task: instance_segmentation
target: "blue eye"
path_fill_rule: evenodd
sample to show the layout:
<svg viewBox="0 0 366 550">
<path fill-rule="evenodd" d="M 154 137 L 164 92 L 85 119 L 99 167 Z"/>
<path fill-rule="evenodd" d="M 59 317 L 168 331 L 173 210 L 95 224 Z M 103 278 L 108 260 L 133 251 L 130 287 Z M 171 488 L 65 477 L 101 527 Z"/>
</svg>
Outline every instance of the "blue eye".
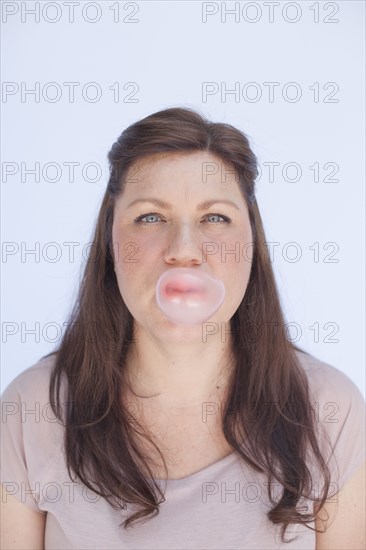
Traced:
<svg viewBox="0 0 366 550">
<path fill-rule="evenodd" d="M 231 223 L 231 219 L 224 215 L 222 214 L 216 213 L 214 214 L 208 214 L 208 217 L 221 217 L 223 221 L 218 222 L 220 223 Z"/>
<path fill-rule="evenodd" d="M 134 219 L 134 223 L 138 224 L 147 225 L 152 225 L 158 222 L 154 221 L 142 221 L 146 218 L 156 217 L 160 218 L 159 214 L 152 212 L 148 212 L 150 213 L 143 214 Z M 207 214 L 206 218 L 207 217 L 216 217 L 221 218 L 221 221 L 217 222 L 212 222 L 215 224 L 220 223 L 218 224 L 224 223 L 229 224 L 233 221 L 230 218 L 222 214 L 218 213 L 214 213 L 210 214 Z"/>
<path fill-rule="evenodd" d="M 152 224 L 149 222 L 145 222 L 141 221 L 145 218 L 152 217 L 159 217 L 159 215 L 155 213 L 149 213 L 145 214 L 141 214 L 143 215 L 137 217 L 134 221 L 134 223 L 138 223 L 143 224 L 150 225 Z M 157 222 L 153 222 L 151 223 L 156 223 Z"/>
</svg>

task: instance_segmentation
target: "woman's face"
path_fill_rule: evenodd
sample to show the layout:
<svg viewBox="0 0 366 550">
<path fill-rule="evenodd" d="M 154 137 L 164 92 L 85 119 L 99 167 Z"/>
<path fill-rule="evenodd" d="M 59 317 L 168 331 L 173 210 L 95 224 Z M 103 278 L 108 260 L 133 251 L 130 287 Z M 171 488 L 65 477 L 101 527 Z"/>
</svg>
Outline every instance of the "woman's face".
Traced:
<svg viewBox="0 0 366 550">
<path fill-rule="evenodd" d="M 202 326 L 196 325 L 183 327 L 172 323 L 161 312 L 155 300 L 156 283 L 163 272 L 174 267 L 190 267 L 221 279 L 226 289 L 225 301 L 207 323 L 216 323 L 218 329 L 222 330 L 222 323 L 228 323 L 243 299 L 249 279 L 252 261 L 252 236 L 247 207 L 236 180 L 238 176 L 220 159 L 207 152 L 202 151 L 191 153 L 165 153 L 139 159 L 128 172 L 123 193 L 116 201 L 112 234 L 116 276 L 121 296 L 132 315 L 139 325 L 139 330 L 145 330 L 159 337 L 186 335 L 202 338 Z"/>
</svg>

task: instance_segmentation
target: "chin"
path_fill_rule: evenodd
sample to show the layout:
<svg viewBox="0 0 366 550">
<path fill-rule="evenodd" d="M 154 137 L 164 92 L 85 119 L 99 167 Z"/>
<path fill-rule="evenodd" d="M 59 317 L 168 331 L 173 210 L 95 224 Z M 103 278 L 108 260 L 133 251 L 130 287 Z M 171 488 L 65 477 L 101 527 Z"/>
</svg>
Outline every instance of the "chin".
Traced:
<svg viewBox="0 0 366 550">
<path fill-rule="evenodd" d="M 152 325 L 151 329 L 156 335 L 158 332 L 160 337 L 168 337 L 170 341 L 172 338 L 178 340 L 176 341 L 192 340 L 192 338 L 202 340 L 202 323 L 192 324 L 193 325 L 183 324 L 178 324 L 171 321 L 168 318 L 164 317 Z"/>
</svg>

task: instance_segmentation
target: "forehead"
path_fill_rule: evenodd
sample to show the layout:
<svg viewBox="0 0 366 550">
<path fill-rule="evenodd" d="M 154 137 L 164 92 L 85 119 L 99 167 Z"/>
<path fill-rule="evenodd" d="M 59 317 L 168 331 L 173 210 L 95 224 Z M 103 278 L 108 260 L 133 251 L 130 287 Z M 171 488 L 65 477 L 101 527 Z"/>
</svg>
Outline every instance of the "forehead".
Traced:
<svg viewBox="0 0 366 550">
<path fill-rule="evenodd" d="M 229 189 L 231 193 L 236 191 L 240 193 L 238 185 L 239 177 L 231 164 L 208 151 L 196 151 L 194 152 L 170 152 L 158 153 L 150 156 L 137 159 L 128 170 L 125 178 L 124 193 L 134 193 L 153 188 L 157 189 L 162 186 L 167 192 L 170 186 L 176 192 L 183 184 L 187 186 L 193 185 L 197 191 L 209 190 L 210 186 L 220 189 L 224 192 Z"/>
</svg>

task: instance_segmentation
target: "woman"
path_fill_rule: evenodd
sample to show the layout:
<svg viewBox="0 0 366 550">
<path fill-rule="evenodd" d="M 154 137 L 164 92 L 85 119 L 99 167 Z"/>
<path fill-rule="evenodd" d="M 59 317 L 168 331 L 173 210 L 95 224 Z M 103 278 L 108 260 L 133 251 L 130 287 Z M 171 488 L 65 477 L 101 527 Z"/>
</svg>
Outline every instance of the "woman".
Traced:
<svg viewBox="0 0 366 550">
<path fill-rule="evenodd" d="M 362 522 L 364 443 L 364 400 L 357 388 L 346 375 L 300 350 L 289 341 L 255 196 L 257 161 L 244 134 L 230 125 L 209 122 L 192 110 L 172 108 L 154 114 L 126 128 L 109 153 L 110 177 L 97 222 L 94 240 L 75 307 L 60 347 L 15 378 L 3 394 L 4 421 L 3 428 L 3 540 L 6 548 L 175 548 L 317 548 L 364 548 Z M 225 301 L 207 323 L 180 326 L 169 320 L 157 306 L 155 288 L 161 274 L 175 267 L 191 268 L 222 280 L 226 289 Z M 35 411 L 35 421 L 23 411 Z"/>
</svg>

